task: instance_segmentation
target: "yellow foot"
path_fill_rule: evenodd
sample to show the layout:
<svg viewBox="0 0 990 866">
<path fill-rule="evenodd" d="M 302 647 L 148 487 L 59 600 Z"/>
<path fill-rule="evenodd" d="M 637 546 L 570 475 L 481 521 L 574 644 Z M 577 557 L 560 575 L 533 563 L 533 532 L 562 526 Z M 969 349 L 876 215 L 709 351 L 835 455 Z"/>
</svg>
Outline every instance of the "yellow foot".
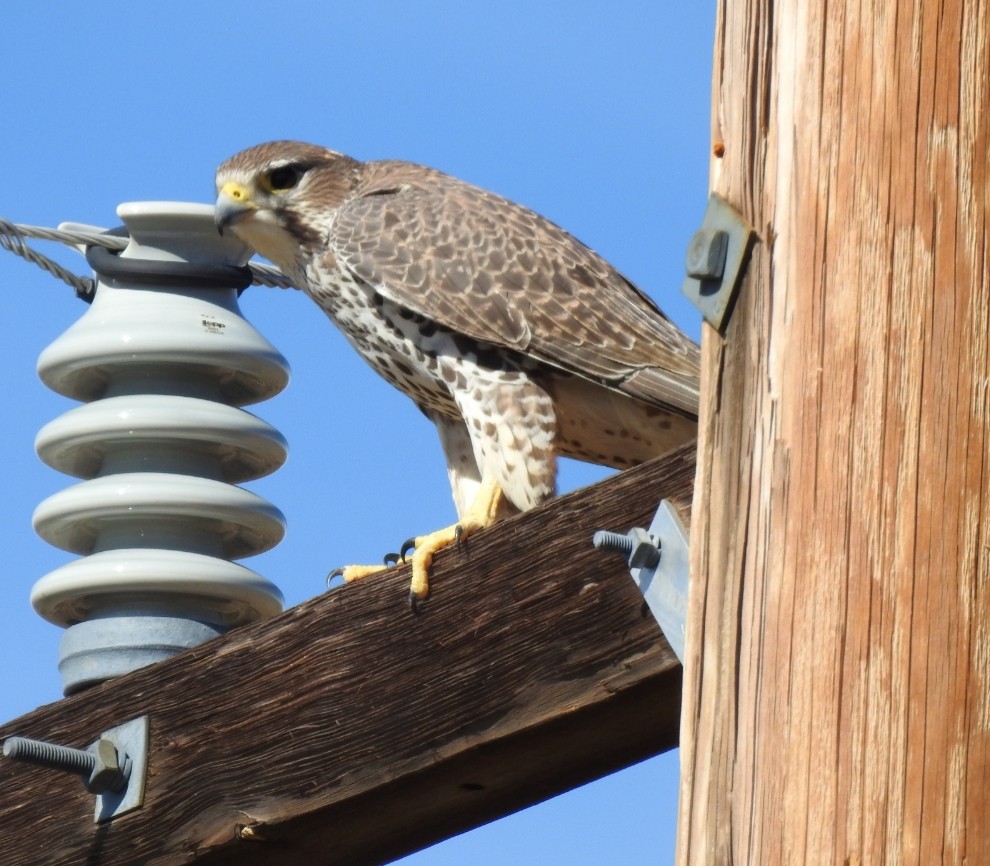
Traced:
<svg viewBox="0 0 990 866">
<path fill-rule="evenodd" d="M 380 565 L 351 565 L 336 569 L 329 575 L 329 578 L 340 577 L 346 582 L 350 583 L 371 575 L 385 570 L 391 566 L 388 564 Z"/>
<path fill-rule="evenodd" d="M 429 595 L 429 573 L 433 558 L 438 551 L 452 544 L 460 545 L 473 533 L 494 523 L 497 517 L 504 494 L 493 479 L 485 479 L 470 506 L 457 523 L 424 536 L 420 536 L 403 546 L 403 555 L 410 546 L 415 548 L 412 557 L 412 576 L 409 598 L 411 609 L 418 613 L 418 604 Z"/>
<path fill-rule="evenodd" d="M 485 479 L 471 505 L 458 523 L 428 534 L 411 539 L 403 545 L 400 557 L 404 561 L 406 553 L 414 548 L 411 559 L 412 565 L 412 578 L 410 586 L 409 603 L 414 613 L 419 613 L 419 603 L 429 595 L 429 573 L 433 558 L 438 551 L 450 545 L 463 543 L 470 534 L 495 522 L 503 499 L 503 492 L 494 481 Z M 389 563 L 381 565 L 352 565 L 336 569 L 329 575 L 330 579 L 339 576 L 349 583 L 383 571 L 390 567 Z"/>
</svg>

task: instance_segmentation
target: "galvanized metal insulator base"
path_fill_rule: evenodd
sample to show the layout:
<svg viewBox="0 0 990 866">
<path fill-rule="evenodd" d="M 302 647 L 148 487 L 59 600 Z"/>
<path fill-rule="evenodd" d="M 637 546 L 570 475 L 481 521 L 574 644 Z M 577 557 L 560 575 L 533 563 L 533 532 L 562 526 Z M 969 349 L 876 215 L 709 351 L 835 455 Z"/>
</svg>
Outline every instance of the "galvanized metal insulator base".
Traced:
<svg viewBox="0 0 990 866">
<path fill-rule="evenodd" d="M 50 544 L 84 556 L 43 577 L 34 587 L 31 600 L 39 615 L 66 628 L 59 663 L 65 694 L 167 657 L 236 626 L 280 612 L 283 596 L 273 584 L 233 560 L 270 550 L 284 536 L 284 518 L 272 504 L 235 484 L 268 475 L 286 460 L 286 442 L 275 429 L 240 407 L 275 396 L 288 383 L 288 362 L 241 315 L 236 300 L 249 250 L 233 238 L 220 238 L 214 227 L 212 206 L 166 202 L 122 204 L 118 210 L 131 238 L 120 258 L 102 249 L 95 297 L 86 314 L 40 355 L 37 372 L 50 389 L 86 403 L 49 423 L 37 435 L 39 457 L 54 468 L 85 480 L 42 501 L 34 515 L 35 530 Z"/>
</svg>

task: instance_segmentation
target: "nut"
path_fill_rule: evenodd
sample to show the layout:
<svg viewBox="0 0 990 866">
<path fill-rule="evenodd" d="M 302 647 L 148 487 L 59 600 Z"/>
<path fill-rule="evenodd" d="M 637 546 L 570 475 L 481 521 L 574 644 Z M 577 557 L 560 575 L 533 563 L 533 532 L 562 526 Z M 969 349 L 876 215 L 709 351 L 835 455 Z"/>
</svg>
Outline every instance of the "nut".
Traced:
<svg viewBox="0 0 990 866">
<path fill-rule="evenodd" d="M 89 777 L 85 782 L 87 790 L 95 794 L 111 791 L 120 793 L 126 786 L 128 773 L 121 765 L 117 751 L 112 742 L 104 738 L 93 745 L 90 750 L 96 759 L 95 765 Z"/>
<path fill-rule="evenodd" d="M 632 547 L 628 559 L 629 568 L 654 568 L 659 563 L 660 555 L 656 539 L 644 529 L 637 527 L 629 530 L 629 536 L 632 541 Z"/>
<path fill-rule="evenodd" d="M 729 239 L 727 231 L 717 229 L 701 229 L 694 234 L 689 245 L 686 257 L 686 271 L 689 277 L 701 280 L 721 278 L 724 271 Z"/>
</svg>

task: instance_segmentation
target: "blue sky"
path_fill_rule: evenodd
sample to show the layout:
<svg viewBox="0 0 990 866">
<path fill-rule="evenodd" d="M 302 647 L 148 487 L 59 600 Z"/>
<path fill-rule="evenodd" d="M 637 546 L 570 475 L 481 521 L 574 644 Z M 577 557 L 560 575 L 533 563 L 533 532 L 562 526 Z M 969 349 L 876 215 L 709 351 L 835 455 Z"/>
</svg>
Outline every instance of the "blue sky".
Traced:
<svg viewBox="0 0 990 866">
<path fill-rule="evenodd" d="M 5 45 L 0 55 L 5 113 L 0 218 L 49 227 L 65 220 L 112 226 L 119 202 L 155 199 L 212 202 L 215 164 L 245 146 L 275 138 L 302 138 L 366 159 L 393 157 L 427 163 L 538 209 L 593 247 L 651 295 L 696 340 L 700 317 L 679 294 L 685 247 L 703 212 L 707 191 L 713 4 L 647 2 L 425 2 L 289 3 L 13 4 L 4 12 Z M 298 292 L 252 288 L 241 299 L 242 312 L 289 358 L 294 378 L 283 395 L 251 409 L 287 436 L 291 456 L 282 471 L 249 486 L 281 508 L 288 520 L 287 538 L 276 549 L 245 563 L 279 585 L 290 605 L 322 592 L 327 570 L 348 562 L 375 561 L 408 536 L 450 523 L 454 515 L 435 431 L 409 401 L 380 380 L 354 355 L 321 312 Z M 8 360 L 3 383 L 6 474 L 0 506 L 6 599 L 0 610 L 0 653 L 7 659 L 0 698 L 0 718 L 11 719 L 60 696 L 57 656 L 60 631 L 35 615 L 27 600 L 33 582 L 71 558 L 33 535 L 30 515 L 40 500 L 72 483 L 33 456 L 36 430 L 73 405 L 42 386 L 35 373 L 37 355 L 85 311 L 66 286 L 9 254 L 0 252 Z M 409 857 L 408 865 L 666 863 L 673 861 L 678 759 L 673 752 Z M 565 463 L 560 487 L 570 489 L 603 477 L 601 470 Z M 86 263 L 73 252 L 42 247 L 82 273 Z"/>
</svg>

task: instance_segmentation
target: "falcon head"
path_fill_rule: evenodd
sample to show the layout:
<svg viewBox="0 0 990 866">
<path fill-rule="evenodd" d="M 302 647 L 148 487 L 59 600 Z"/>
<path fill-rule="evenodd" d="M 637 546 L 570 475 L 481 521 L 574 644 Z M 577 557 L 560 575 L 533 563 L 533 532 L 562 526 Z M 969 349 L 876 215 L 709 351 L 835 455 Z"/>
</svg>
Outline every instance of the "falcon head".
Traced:
<svg viewBox="0 0 990 866">
<path fill-rule="evenodd" d="M 322 248 L 330 222 L 340 204 L 348 198 L 360 179 L 361 163 L 335 151 L 300 142 L 278 141 L 255 146 L 234 155 L 220 165 L 216 174 L 217 200 L 214 220 L 220 233 L 229 228 L 241 240 L 285 271 L 296 274 L 305 261 Z"/>
</svg>

